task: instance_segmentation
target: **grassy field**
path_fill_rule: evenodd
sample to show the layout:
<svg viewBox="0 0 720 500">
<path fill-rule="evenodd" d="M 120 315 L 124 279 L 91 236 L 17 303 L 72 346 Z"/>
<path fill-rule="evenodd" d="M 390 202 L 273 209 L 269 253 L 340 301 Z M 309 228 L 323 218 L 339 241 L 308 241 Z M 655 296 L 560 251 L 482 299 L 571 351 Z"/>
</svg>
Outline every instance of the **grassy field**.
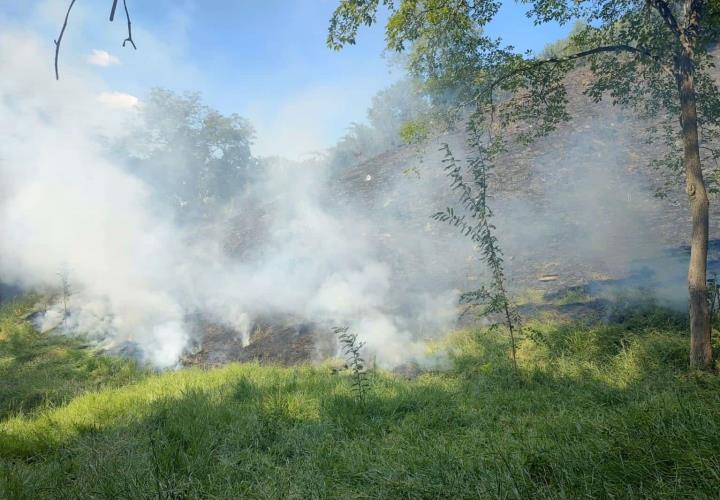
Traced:
<svg viewBox="0 0 720 500">
<path fill-rule="evenodd" d="M 147 372 L 131 362 L 98 356 L 79 341 L 37 334 L 21 319 L 28 306 L 16 303 L 0 314 L 0 498 L 461 498 L 581 498 L 718 498 L 720 487 L 720 379 L 716 374 L 688 372 L 686 364 L 688 341 L 683 320 L 657 309 L 637 309 L 612 324 L 565 322 L 548 318 L 527 324 L 520 346 L 518 374 L 513 373 L 505 340 L 498 332 L 457 331 L 441 346 L 451 353 L 448 370 L 405 380 L 383 372 L 372 374 L 372 386 L 364 406 L 354 400 L 348 374 L 334 375 L 327 365 L 287 368 L 237 364 L 211 370 L 191 369 L 162 373 Z"/>
</svg>

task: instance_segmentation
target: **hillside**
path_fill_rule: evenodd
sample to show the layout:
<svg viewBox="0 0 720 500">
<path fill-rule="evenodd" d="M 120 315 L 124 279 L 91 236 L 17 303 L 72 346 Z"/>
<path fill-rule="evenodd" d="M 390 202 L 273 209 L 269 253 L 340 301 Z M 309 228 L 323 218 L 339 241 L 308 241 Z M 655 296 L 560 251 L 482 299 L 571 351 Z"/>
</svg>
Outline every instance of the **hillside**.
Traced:
<svg viewBox="0 0 720 500">
<path fill-rule="evenodd" d="M 607 101 L 596 103 L 581 93 L 589 74 L 577 69 L 568 80 L 568 109 L 573 118 L 547 137 L 528 146 L 511 142 L 511 149 L 498 162 L 491 179 L 491 200 L 510 287 L 526 315 L 551 309 L 564 313 L 552 304 L 552 298 L 579 291 L 585 299 L 572 310 L 573 317 L 604 315 L 607 301 L 628 290 L 640 289 L 678 311 L 685 310 L 689 227 L 689 211 L 682 177 L 653 168 L 650 162 L 663 154 L 661 145 L 648 144 L 648 124 Z M 442 145 L 449 144 L 456 158 L 463 160 L 469 155 L 463 123 L 430 138 L 423 143 L 396 147 L 350 168 L 333 171 L 321 196 L 322 207 L 340 221 L 355 224 L 364 244 L 373 248 L 375 260 L 389 267 L 393 301 L 382 305 L 384 312 L 407 320 L 415 337 L 437 337 L 456 324 L 454 317 L 438 328 L 428 316 L 429 304 L 412 302 L 423 293 L 434 299 L 441 314 L 447 315 L 453 304 L 443 302 L 443 292 L 453 290 L 470 291 L 485 283 L 485 271 L 472 245 L 453 228 L 431 220 L 431 215 L 455 203 L 444 171 Z M 316 318 L 287 315 L 280 311 L 254 318 L 246 347 L 236 341 L 240 333 L 222 325 L 201 324 L 197 334 L 197 351 L 186 357 L 186 364 L 214 365 L 229 361 L 259 360 L 289 364 L 325 359 L 335 352 L 335 339 L 329 334 L 331 325 L 320 322 Z M 241 208 L 228 228 L 227 247 L 233 254 L 245 260 L 261 250 L 270 230 L 266 223 L 275 216 L 277 200 L 266 201 L 252 196 Z M 720 207 L 717 195 L 711 195 L 709 271 L 720 273 Z M 466 327 L 485 321 L 468 314 L 461 319 Z M 711 162 L 707 162 L 706 173 L 714 176 Z M 535 300 L 525 307 L 529 295 Z M 516 132 L 507 130 L 510 140 Z M 660 189 L 665 197 L 655 196 Z"/>
<path fill-rule="evenodd" d="M 663 144 L 649 144 L 651 124 L 637 119 L 632 112 L 613 106 L 609 98 L 597 104 L 582 93 L 590 74 L 581 69 L 572 73 L 568 81 L 568 111 L 573 120 L 559 126 L 551 135 L 528 146 L 512 142 L 515 132 L 508 130 L 512 148 L 499 160 L 492 175 L 490 193 L 512 286 L 521 291 L 527 287 L 549 290 L 626 277 L 642 268 L 659 268 L 673 275 L 668 282 L 682 277 L 684 263 L 663 259 L 666 252 L 674 254 L 687 245 L 689 237 L 689 211 L 682 176 L 653 168 L 650 163 L 664 154 Z M 443 175 L 441 145 L 449 144 L 455 157 L 462 160 L 467 157 L 465 130 L 462 124 L 421 144 L 399 147 L 343 172 L 337 180 L 342 192 L 372 211 L 377 220 L 393 218 L 395 209 L 419 233 L 441 241 L 449 233 L 435 223 L 428 229 L 428 215 L 453 203 L 454 198 Z M 711 195 L 710 240 L 720 237 L 720 206 L 716 195 Z M 714 163 L 709 158 L 705 164 L 707 177 L 715 177 Z M 472 286 L 476 276 L 468 284 L 467 275 L 455 276 L 456 282 Z M 717 272 L 717 253 L 713 253 L 710 268 Z M 546 275 L 558 276 L 558 280 L 538 281 Z M 422 185 L 421 189 L 402 187 L 413 184 Z M 477 276 L 478 269 L 467 272 Z M 716 80 L 720 80 L 720 71 L 716 71 Z"/>
<path fill-rule="evenodd" d="M 417 0 L 297 0 L 293 2 L 177 2 L 31 0 L 0 8 L 0 234 L 0 500 L 115 499 L 720 499 L 720 67 L 720 0 L 475 1 Z"/>
</svg>

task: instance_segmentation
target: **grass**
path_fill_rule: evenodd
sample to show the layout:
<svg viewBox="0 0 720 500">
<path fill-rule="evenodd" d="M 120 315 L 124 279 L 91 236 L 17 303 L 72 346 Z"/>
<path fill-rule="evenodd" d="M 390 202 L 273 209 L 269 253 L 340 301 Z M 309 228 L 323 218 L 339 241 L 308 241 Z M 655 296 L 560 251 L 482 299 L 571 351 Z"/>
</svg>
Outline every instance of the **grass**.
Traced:
<svg viewBox="0 0 720 500">
<path fill-rule="evenodd" d="M 364 406 L 355 402 L 348 375 L 336 375 L 325 365 L 288 368 L 235 364 L 211 370 L 190 369 L 161 373 L 144 372 L 130 362 L 100 357 L 74 341 L 35 334 L 21 319 L 24 305 L 5 310 L 0 321 L 0 351 L 2 358 L 0 441 L 0 498 L 530 498 L 643 498 L 717 498 L 720 479 L 720 381 L 716 374 L 687 371 L 687 340 L 684 321 L 658 309 L 636 310 L 615 324 L 565 322 L 547 317 L 528 324 L 519 349 L 519 373 L 512 372 L 505 339 L 496 332 L 473 330 L 454 333 L 444 343 L 453 360 L 447 370 L 406 380 L 382 372 L 375 375 Z"/>
<path fill-rule="evenodd" d="M 66 404 L 71 399 L 81 393 L 106 387 L 120 387 L 142 377 L 144 373 L 133 361 L 96 355 L 82 339 L 69 339 L 67 337 L 37 333 L 23 317 L 31 310 L 32 298 L 20 302 L 7 305 L 0 312 L 0 419 L 19 414 L 32 414 Z"/>
<path fill-rule="evenodd" d="M 550 294 L 545 290 L 534 288 L 527 288 L 513 295 L 514 303 L 520 306 L 529 305 L 541 305 L 548 304 L 558 306 L 571 304 L 588 302 L 594 298 L 590 293 L 581 286 L 575 286 L 566 288 Z"/>
</svg>

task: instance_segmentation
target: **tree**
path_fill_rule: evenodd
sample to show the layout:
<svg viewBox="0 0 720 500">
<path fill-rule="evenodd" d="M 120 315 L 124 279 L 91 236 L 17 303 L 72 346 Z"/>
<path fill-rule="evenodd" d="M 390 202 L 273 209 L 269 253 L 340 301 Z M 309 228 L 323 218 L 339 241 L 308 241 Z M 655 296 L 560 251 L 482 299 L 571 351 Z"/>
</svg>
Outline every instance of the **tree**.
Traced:
<svg viewBox="0 0 720 500">
<path fill-rule="evenodd" d="M 386 35 L 388 49 L 411 52 L 410 69 L 424 80 L 431 91 L 452 91 L 455 101 L 472 107 L 471 127 L 491 134 L 493 128 L 520 123 L 532 124 L 517 136 L 523 141 L 531 141 L 549 133 L 571 117 L 566 108 L 566 75 L 582 64 L 592 75 L 584 92 L 596 101 L 610 97 L 615 104 L 631 108 L 650 121 L 667 147 L 665 165 L 682 167 L 692 220 L 688 277 L 690 329 L 690 365 L 708 369 L 712 364 L 711 331 L 706 277 L 709 218 L 708 188 L 701 166 L 708 158 L 719 158 L 715 141 L 720 135 L 720 95 L 708 70 L 713 66 L 709 52 L 720 31 L 720 3 L 700 0 L 523 0 L 530 8 L 528 15 L 539 25 L 550 22 L 582 22 L 559 55 L 522 54 L 483 33 L 483 29 L 496 15 L 502 2 L 496 0 L 341 0 L 330 22 L 328 45 L 335 50 L 354 43 L 360 26 L 375 24 L 380 3 L 389 11 Z"/>
<path fill-rule="evenodd" d="M 248 121 L 236 114 L 226 116 L 203 104 L 200 95 L 196 93 L 178 95 L 166 89 L 153 89 L 149 94 L 138 111 L 137 120 L 130 133 L 122 142 L 116 145 L 120 153 L 128 157 L 135 173 L 143 178 L 184 217 L 207 216 L 238 194 L 244 184 L 253 173 L 257 163 L 251 153 L 254 130 Z"/>
</svg>

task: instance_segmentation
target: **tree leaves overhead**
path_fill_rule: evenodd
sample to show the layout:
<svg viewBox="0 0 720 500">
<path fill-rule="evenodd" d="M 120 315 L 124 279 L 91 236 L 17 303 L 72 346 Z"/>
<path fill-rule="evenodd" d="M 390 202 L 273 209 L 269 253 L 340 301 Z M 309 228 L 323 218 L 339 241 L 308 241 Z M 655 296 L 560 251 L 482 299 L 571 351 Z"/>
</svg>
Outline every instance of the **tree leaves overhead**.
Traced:
<svg viewBox="0 0 720 500">
<path fill-rule="evenodd" d="M 695 37 L 694 65 L 699 118 L 705 159 L 715 159 L 718 153 L 710 144 L 713 138 L 720 137 L 720 100 L 716 82 L 709 74 L 713 63 L 708 51 L 720 39 L 720 2 L 707 2 L 705 14 L 698 23 L 685 18 L 681 2 L 663 2 L 659 0 L 522 0 L 528 7 L 528 16 L 538 25 L 550 22 L 577 23 L 570 36 L 553 52 L 523 54 L 484 33 L 484 28 L 497 14 L 501 2 L 490 0 L 470 1 L 466 0 L 342 0 L 334 14 L 330 26 L 328 42 L 335 50 L 355 41 L 360 26 L 374 24 L 381 8 L 387 9 L 386 38 L 388 50 L 408 52 L 408 66 L 435 104 L 473 109 L 477 112 L 490 112 L 505 127 L 516 123 L 522 131 L 516 138 L 524 143 L 550 133 L 560 124 L 571 119 L 567 111 L 567 75 L 581 65 L 592 73 L 592 78 L 585 79 L 584 93 L 593 100 L 609 99 L 615 104 L 630 108 L 654 124 L 650 130 L 666 130 L 669 123 L 677 123 L 679 108 L 673 64 L 682 49 L 683 37 Z M 663 132 L 654 136 L 673 154 L 678 131 L 670 136 Z M 669 167 L 677 163 L 678 158 L 671 154 L 665 163 Z"/>
<path fill-rule="evenodd" d="M 376 21 L 377 11 L 380 4 L 380 0 L 343 0 L 336 10 L 330 22 L 330 28 L 327 43 L 329 47 L 335 50 L 340 50 L 343 46 L 355 44 L 358 30 L 363 25 L 370 26 Z M 388 7 L 393 8 L 393 0 L 383 0 L 382 4 Z"/>
</svg>

